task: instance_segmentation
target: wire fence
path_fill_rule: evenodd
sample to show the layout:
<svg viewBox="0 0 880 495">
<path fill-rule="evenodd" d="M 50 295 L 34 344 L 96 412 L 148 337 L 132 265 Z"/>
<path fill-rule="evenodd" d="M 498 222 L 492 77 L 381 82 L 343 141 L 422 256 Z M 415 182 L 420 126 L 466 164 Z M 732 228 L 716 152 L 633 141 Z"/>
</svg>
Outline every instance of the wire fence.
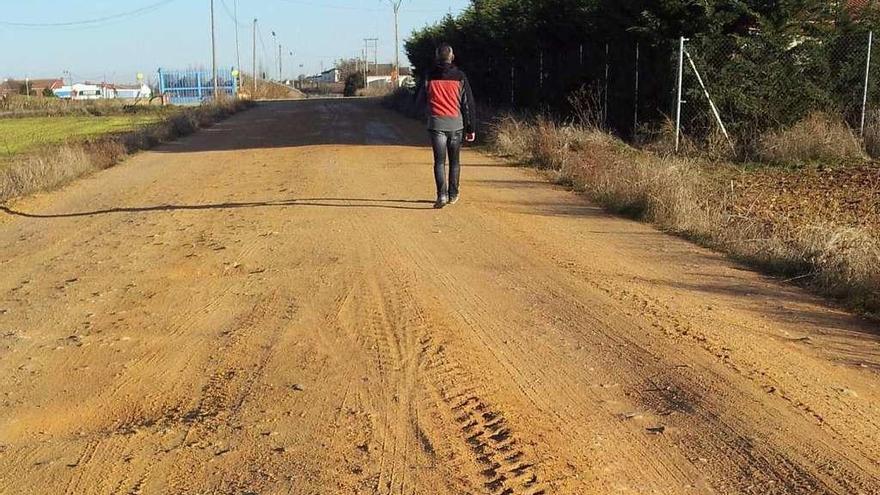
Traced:
<svg viewBox="0 0 880 495">
<path fill-rule="evenodd" d="M 492 55 L 480 65 L 462 61 L 477 91 L 496 107 L 544 109 L 551 111 L 572 111 L 568 96 L 580 88 L 587 88 L 593 104 L 598 104 L 603 127 L 630 140 L 678 129 L 682 139 L 697 145 L 723 138 L 741 154 L 747 155 L 764 133 L 793 125 L 817 112 L 847 124 L 857 136 L 880 119 L 880 63 L 874 34 L 866 29 L 853 29 L 783 42 L 760 33 L 708 36 L 686 40 L 672 39 L 662 42 L 648 42 L 627 32 L 608 40 L 538 46 L 531 52 L 517 52 L 517 56 Z"/>
<path fill-rule="evenodd" d="M 824 39 L 805 39 L 784 47 L 771 46 L 758 36 L 708 40 L 704 39 L 684 40 L 678 53 L 682 58 L 681 104 L 682 110 L 677 123 L 682 135 L 703 142 L 720 131 L 737 148 L 748 150 L 768 131 L 788 127 L 818 112 L 845 123 L 857 134 L 862 134 L 871 111 L 880 108 L 877 59 L 873 56 L 873 32 L 836 34 Z"/>
</svg>

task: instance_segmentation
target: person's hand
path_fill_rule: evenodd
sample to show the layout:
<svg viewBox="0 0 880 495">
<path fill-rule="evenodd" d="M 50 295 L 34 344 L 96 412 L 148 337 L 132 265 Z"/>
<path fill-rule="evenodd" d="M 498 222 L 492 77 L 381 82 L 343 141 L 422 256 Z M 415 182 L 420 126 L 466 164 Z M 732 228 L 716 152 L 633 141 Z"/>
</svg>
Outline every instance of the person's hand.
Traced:
<svg viewBox="0 0 880 495">
<path fill-rule="evenodd" d="M 474 133 L 468 133 L 466 136 L 466 141 L 469 142 L 474 142 L 476 138 L 476 134 Z"/>
</svg>

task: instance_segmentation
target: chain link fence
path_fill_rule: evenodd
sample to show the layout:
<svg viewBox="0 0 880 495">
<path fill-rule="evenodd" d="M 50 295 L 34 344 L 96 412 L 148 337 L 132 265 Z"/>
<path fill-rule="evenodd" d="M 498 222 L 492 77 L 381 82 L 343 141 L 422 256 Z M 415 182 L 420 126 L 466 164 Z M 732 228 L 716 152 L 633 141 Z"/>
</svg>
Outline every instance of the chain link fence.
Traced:
<svg viewBox="0 0 880 495">
<path fill-rule="evenodd" d="M 880 109 L 880 83 L 876 57 L 868 58 L 873 50 L 873 33 L 850 32 L 833 34 L 823 39 L 803 39 L 780 47 L 758 35 L 744 37 L 712 38 L 684 40 L 682 53 L 681 114 L 676 120 L 683 136 L 704 145 L 721 132 L 738 153 L 748 156 L 760 147 L 761 137 L 774 130 L 787 128 L 817 113 L 828 119 L 843 122 L 859 136 L 863 131 L 863 121 L 867 123 L 872 109 Z"/>
<path fill-rule="evenodd" d="M 784 41 L 757 33 L 708 36 L 685 40 L 682 53 L 680 39 L 650 42 L 626 32 L 610 39 L 540 45 L 511 57 L 500 50 L 479 65 L 462 62 L 471 77 L 475 90 L 497 108 L 541 110 L 570 118 L 574 113 L 568 97 L 575 92 L 589 97 L 594 116 L 600 114 L 602 127 L 633 142 L 669 138 L 679 129 L 682 142 L 697 149 L 709 146 L 733 148 L 735 156 L 747 159 L 754 156 L 762 138 L 766 133 L 787 128 L 817 113 L 848 126 L 856 137 L 880 127 L 880 56 L 872 33 L 864 28 L 837 32 L 830 30 L 820 36 Z M 681 110 L 678 114 L 679 89 L 677 73 L 681 64 Z"/>
</svg>

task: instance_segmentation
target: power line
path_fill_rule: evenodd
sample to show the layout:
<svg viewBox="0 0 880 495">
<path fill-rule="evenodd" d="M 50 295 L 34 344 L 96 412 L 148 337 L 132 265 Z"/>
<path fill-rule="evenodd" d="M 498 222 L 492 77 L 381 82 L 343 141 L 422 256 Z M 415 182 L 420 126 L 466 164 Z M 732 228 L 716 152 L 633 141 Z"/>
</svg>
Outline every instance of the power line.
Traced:
<svg viewBox="0 0 880 495">
<path fill-rule="evenodd" d="M 33 23 L 17 22 L 0 20 L 0 25 L 11 27 L 26 28 L 58 28 L 84 26 L 93 27 L 109 21 L 113 21 L 136 16 L 156 10 L 177 0 L 161 0 L 161 1 L 133 10 L 102 17 L 75 21 L 48 23 Z"/>
<path fill-rule="evenodd" d="M 379 8 L 361 7 L 340 5 L 320 3 L 304 0 L 277 0 L 284 2 L 299 5 L 329 9 L 368 12 L 384 12 L 387 10 Z M 448 12 L 450 9 L 406 9 L 407 12 L 431 13 L 444 12 Z"/>
<path fill-rule="evenodd" d="M 221 4 L 225 13 L 230 19 L 235 24 L 242 28 L 248 28 L 252 27 L 249 24 L 237 21 L 236 16 L 230 8 L 225 0 L 221 0 Z"/>
</svg>

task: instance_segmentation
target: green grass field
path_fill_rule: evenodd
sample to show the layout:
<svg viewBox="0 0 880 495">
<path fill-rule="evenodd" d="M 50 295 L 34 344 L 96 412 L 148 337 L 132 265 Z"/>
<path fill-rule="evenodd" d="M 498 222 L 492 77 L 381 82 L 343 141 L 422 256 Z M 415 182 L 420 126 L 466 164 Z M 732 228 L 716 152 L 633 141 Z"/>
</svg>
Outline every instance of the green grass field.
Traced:
<svg viewBox="0 0 880 495">
<path fill-rule="evenodd" d="M 0 159 L 7 158 L 44 146 L 80 140 L 105 134 L 130 131 L 142 126 L 158 122 L 165 118 L 162 114 L 149 113 L 149 114 L 114 116 L 67 116 L 0 119 Z"/>
</svg>

